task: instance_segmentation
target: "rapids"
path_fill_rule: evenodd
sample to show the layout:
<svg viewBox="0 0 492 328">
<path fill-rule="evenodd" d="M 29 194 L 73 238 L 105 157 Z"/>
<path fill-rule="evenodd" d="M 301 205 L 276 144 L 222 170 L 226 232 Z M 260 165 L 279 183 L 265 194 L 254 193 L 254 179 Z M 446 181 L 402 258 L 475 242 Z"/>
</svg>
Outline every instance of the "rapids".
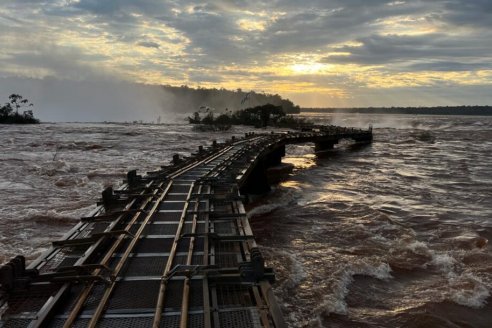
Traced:
<svg viewBox="0 0 492 328">
<path fill-rule="evenodd" d="M 250 215 L 257 239 L 269 266 L 276 268 L 278 281 L 273 288 L 290 327 L 489 327 L 492 320 L 492 252 L 488 241 L 492 238 L 492 168 L 489 163 L 492 150 L 492 117 L 463 117 L 388 115 L 334 115 L 304 114 L 315 121 L 338 125 L 365 127 L 373 123 L 375 136 L 374 144 L 364 147 L 355 147 L 343 141 L 332 151 L 314 155 L 314 145 L 290 145 L 284 161 L 294 164 L 295 171 L 268 195 L 249 205 Z M 235 126 L 231 131 L 212 133 L 195 132 L 186 124 L 143 125 L 120 124 L 58 123 L 33 126 L 1 126 L 0 183 L 0 262 L 20 253 L 33 260 L 49 245 L 49 241 L 60 237 L 83 215 L 91 211 L 104 186 L 120 184 L 127 171 L 135 168 L 142 172 L 153 170 L 169 162 L 174 152 L 186 155 L 214 139 L 222 140 L 251 130 Z"/>
</svg>

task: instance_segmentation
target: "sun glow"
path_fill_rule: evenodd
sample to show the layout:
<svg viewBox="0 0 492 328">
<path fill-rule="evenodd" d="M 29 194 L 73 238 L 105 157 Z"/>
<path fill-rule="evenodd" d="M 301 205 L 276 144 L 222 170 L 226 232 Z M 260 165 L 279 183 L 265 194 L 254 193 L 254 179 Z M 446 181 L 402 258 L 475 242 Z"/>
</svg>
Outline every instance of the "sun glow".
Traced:
<svg viewBox="0 0 492 328">
<path fill-rule="evenodd" d="M 238 25 L 241 30 L 246 31 L 252 32 L 255 31 L 264 31 L 266 27 L 267 23 L 266 21 L 253 20 L 249 19 L 242 19 L 238 21 Z"/>
<path fill-rule="evenodd" d="M 308 63 L 304 64 L 294 64 L 290 66 L 290 69 L 293 73 L 298 74 L 315 74 L 320 73 L 327 70 L 331 67 L 331 65 L 319 63 Z"/>
</svg>

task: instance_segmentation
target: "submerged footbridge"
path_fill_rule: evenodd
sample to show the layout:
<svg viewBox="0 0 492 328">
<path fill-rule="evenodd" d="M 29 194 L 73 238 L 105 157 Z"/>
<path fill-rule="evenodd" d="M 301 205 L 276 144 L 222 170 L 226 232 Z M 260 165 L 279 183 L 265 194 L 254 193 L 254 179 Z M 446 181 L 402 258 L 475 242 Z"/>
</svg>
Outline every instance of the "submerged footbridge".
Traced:
<svg viewBox="0 0 492 328">
<path fill-rule="evenodd" d="M 271 286 L 275 279 L 273 269 L 265 267 L 264 260 L 257 246 L 244 209 L 247 194 L 263 192 L 267 186 L 265 169 L 279 163 L 285 152 L 285 144 L 313 141 L 318 149 L 330 148 L 341 139 L 349 138 L 361 143 L 372 142 L 372 131 L 334 127 L 316 127 L 303 132 L 260 134 L 248 134 L 242 139 L 233 138 L 225 143 L 203 148 L 188 158 L 174 157 L 171 165 L 142 176 L 135 171 L 128 172 L 126 183 L 118 190 L 106 189 L 96 210 L 81 221 L 60 240 L 54 241 L 50 249 L 26 268 L 24 257 L 18 256 L 0 268 L 0 327 L 254 327 L 285 327 L 284 320 L 274 297 Z"/>
</svg>

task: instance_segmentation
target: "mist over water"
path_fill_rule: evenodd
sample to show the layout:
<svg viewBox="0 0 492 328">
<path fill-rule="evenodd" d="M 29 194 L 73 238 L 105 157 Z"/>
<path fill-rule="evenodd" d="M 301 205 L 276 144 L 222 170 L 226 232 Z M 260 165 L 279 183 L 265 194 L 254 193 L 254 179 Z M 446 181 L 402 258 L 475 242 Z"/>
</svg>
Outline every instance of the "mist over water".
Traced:
<svg viewBox="0 0 492 328">
<path fill-rule="evenodd" d="M 198 109 L 186 96 L 178 97 L 162 87 L 157 85 L 150 85 L 131 83 L 108 77 L 93 77 L 88 80 L 81 81 L 61 80 L 53 78 L 38 79 L 16 78 L 0 78 L 0 103 L 7 101 L 10 94 L 19 93 L 34 103 L 33 111 L 35 116 L 44 122 L 131 122 L 135 121 L 152 122 L 166 122 L 181 123 L 188 113 Z"/>
<path fill-rule="evenodd" d="M 275 95 L 250 91 L 218 89 L 194 88 L 185 85 L 177 86 L 134 83 L 107 76 L 93 76 L 89 79 L 76 81 L 51 78 L 38 79 L 18 78 L 4 78 L 0 77 L 0 104 L 6 102 L 11 94 L 20 94 L 32 102 L 34 115 L 43 122 L 98 122 L 181 123 L 192 113 L 198 111 L 211 111 L 217 115 L 224 113 L 229 110 L 237 110 L 269 103 L 282 106 L 288 112 L 296 109 L 291 101 Z"/>
<path fill-rule="evenodd" d="M 332 151 L 315 156 L 313 144 L 288 146 L 285 162 L 292 162 L 296 168 L 289 178 L 249 209 L 255 234 L 269 265 L 276 269 L 278 280 L 274 288 L 289 326 L 294 327 L 489 327 L 492 320 L 492 254 L 489 243 L 492 236 L 492 169 L 488 163 L 492 149 L 492 117 L 452 117 L 364 115 L 331 115 L 309 114 L 315 121 L 347 126 L 374 126 L 375 140 L 371 146 L 355 148 L 344 142 Z M 222 140 L 233 135 L 242 135 L 250 129 L 237 127 L 226 133 L 199 133 L 186 124 L 148 125 L 106 124 L 63 124 L 32 126 L 3 126 L 0 130 L 2 141 L 0 185 L 0 263 L 21 252 L 32 259 L 91 210 L 104 186 L 120 184 L 128 170 L 137 168 L 142 173 L 168 163 L 173 153 L 186 155 L 214 139 Z"/>
</svg>

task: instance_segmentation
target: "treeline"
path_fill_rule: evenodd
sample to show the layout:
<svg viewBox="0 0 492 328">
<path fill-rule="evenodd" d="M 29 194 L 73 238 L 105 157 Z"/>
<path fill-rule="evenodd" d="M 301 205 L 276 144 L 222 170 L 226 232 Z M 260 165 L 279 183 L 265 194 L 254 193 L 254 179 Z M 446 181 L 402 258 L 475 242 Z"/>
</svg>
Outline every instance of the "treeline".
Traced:
<svg viewBox="0 0 492 328">
<path fill-rule="evenodd" d="M 488 116 L 492 116 L 492 106 L 438 106 L 434 107 L 376 107 L 354 108 L 302 108 L 302 112 L 336 113 L 353 113 L 376 114 L 400 114 L 423 115 L 465 115 Z"/>
<path fill-rule="evenodd" d="M 189 123 L 203 125 L 212 126 L 214 130 L 225 130 L 229 129 L 231 125 L 245 125 L 257 127 L 257 128 L 270 126 L 292 128 L 299 128 L 307 123 L 304 119 L 295 117 L 292 115 L 287 115 L 281 106 L 276 106 L 272 104 L 266 104 L 259 106 L 251 107 L 236 111 L 228 111 L 224 113 L 216 115 L 213 111 L 195 112 L 192 117 L 188 117 Z"/>
<path fill-rule="evenodd" d="M 301 108 L 288 99 L 283 98 L 277 94 L 271 94 L 252 91 L 247 92 L 240 89 L 234 91 L 222 88 L 218 89 L 214 88 L 210 89 L 206 88 L 192 88 L 185 85 L 179 87 L 166 85 L 161 87 L 166 91 L 170 93 L 174 96 L 172 100 L 174 108 L 188 108 L 193 111 L 205 108 L 209 108 L 218 111 L 225 111 L 226 109 L 234 111 L 250 107 L 254 107 L 269 104 L 282 107 L 285 113 L 299 113 Z"/>
<path fill-rule="evenodd" d="M 4 105 L 0 107 L 0 124 L 35 124 L 39 123 L 39 120 L 35 118 L 32 110 L 22 110 L 22 112 L 18 112 L 22 109 L 27 108 L 33 106 L 28 99 L 24 99 L 23 96 L 16 94 L 11 94 L 9 97 L 9 101 Z"/>
</svg>

